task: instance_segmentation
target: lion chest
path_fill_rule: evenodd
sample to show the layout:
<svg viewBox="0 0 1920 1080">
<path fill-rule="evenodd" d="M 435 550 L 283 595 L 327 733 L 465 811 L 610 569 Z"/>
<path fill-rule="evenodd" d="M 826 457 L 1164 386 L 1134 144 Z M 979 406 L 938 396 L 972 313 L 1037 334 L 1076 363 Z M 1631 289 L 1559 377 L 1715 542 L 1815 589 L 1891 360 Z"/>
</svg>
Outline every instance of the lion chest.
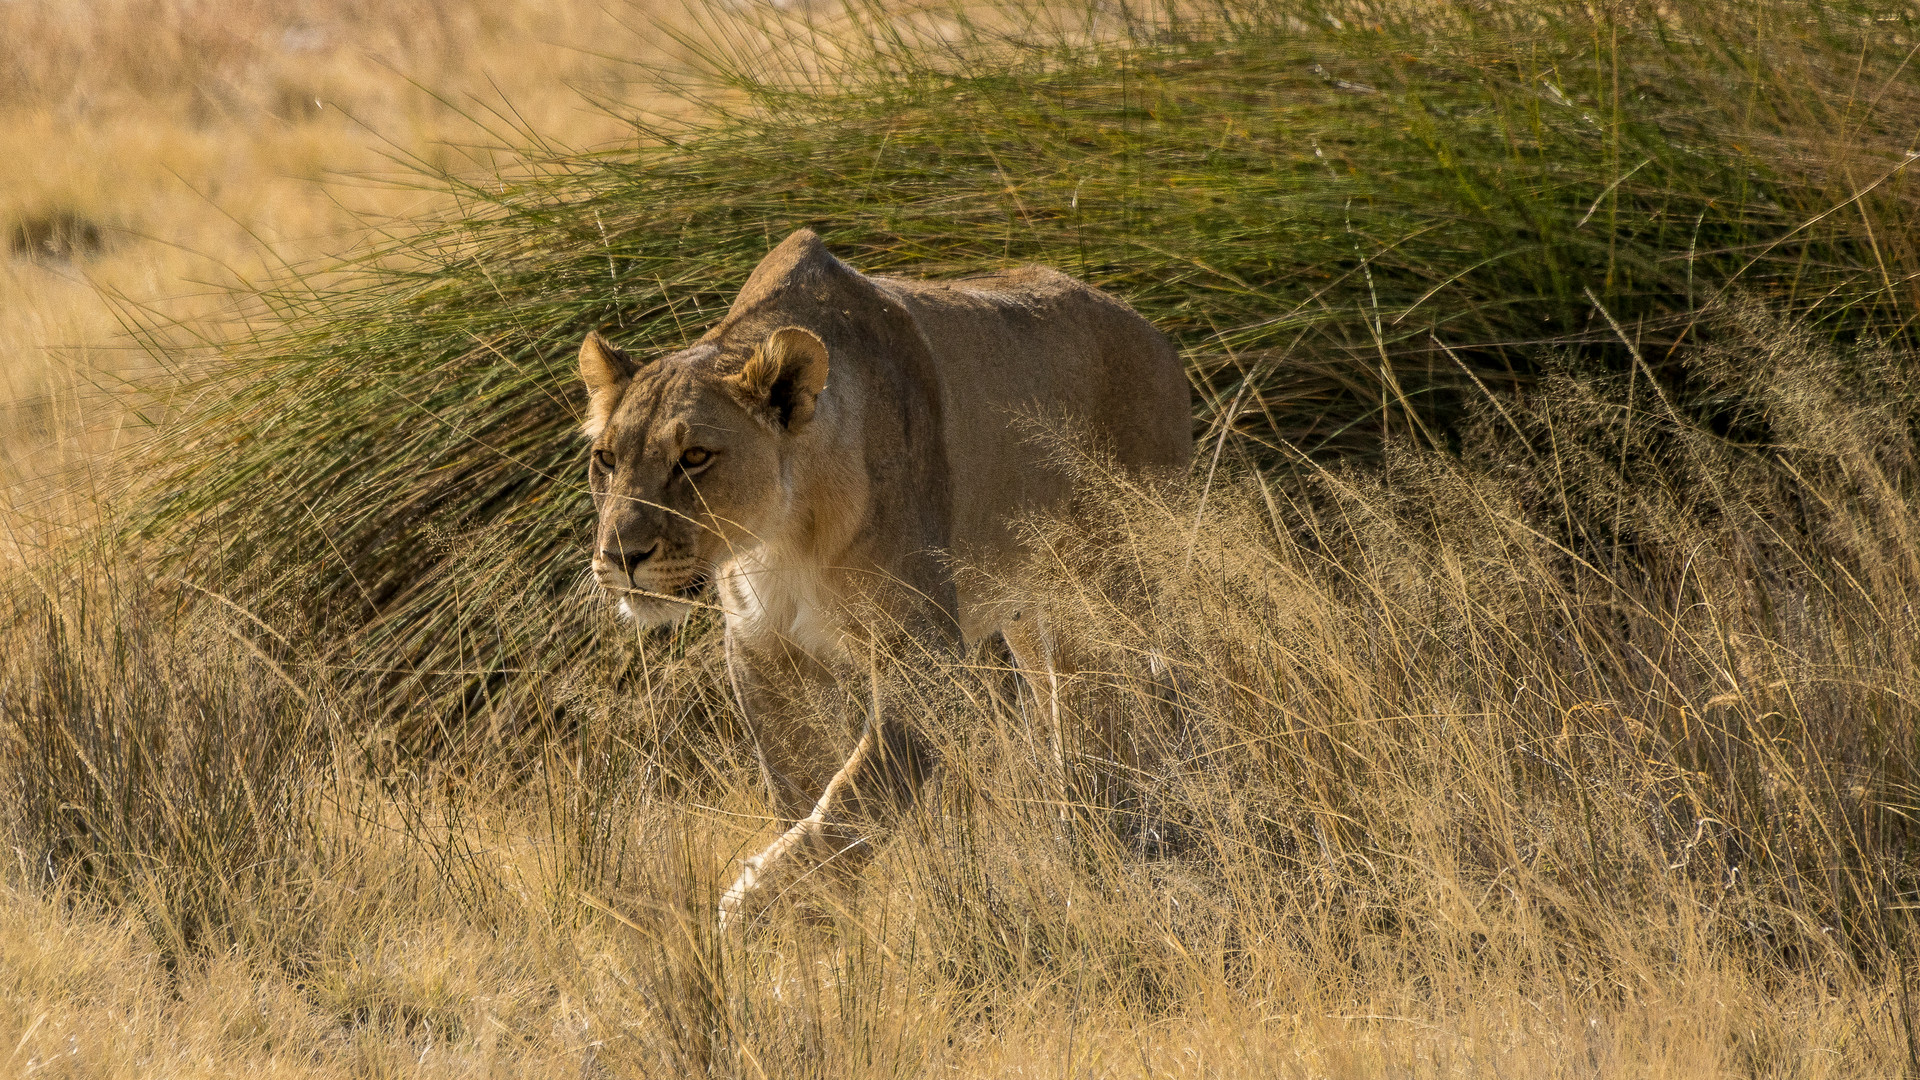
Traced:
<svg viewBox="0 0 1920 1080">
<path fill-rule="evenodd" d="M 829 588 L 817 568 L 786 566 L 749 555 L 731 560 L 717 576 L 729 633 L 745 638 L 768 637 L 782 639 L 823 663 L 844 656 L 843 630 L 835 616 Z"/>
</svg>

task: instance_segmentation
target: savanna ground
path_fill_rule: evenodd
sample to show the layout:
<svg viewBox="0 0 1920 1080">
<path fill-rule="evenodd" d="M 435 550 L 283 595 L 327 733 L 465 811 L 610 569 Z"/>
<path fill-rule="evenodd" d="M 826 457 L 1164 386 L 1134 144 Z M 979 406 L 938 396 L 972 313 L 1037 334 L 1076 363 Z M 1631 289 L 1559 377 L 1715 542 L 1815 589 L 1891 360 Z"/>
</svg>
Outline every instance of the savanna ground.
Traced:
<svg viewBox="0 0 1920 1080">
<path fill-rule="evenodd" d="M 3 269 L 7 563 L 0 591 L 0 713 L 8 852 L 0 899 L 0 1052 L 17 1075 L 1893 1076 L 1920 1072 L 1916 756 L 1920 749 L 1920 511 L 1915 11 L 1895 5 L 1378 5 L 1259 0 L 1189 8 L 619 10 L 485 6 L 208 6 L 102 3 L 88 21 L 27 1 L 1 7 L 0 124 L 9 143 L 0 218 L 21 239 Z M 764 248 L 804 224 L 863 269 L 941 274 L 1030 261 L 1062 266 L 1126 297 L 1177 340 L 1194 376 L 1199 463 L 1186 485 L 1137 492 L 1081 460 L 1088 495 L 1072 521 L 1033 522 L 1035 559 L 1001 571 L 1010 594 L 1042 598 L 1099 662 L 1076 683 L 1077 739 L 1062 774 L 1000 654 L 916 658 L 890 695 L 942 752 L 938 785 L 857 874 L 805 882 L 742 936 L 716 937 L 712 914 L 731 861 L 771 829 L 706 621 L 637 637 L 580 580 L 587 521 L 571 351 L 596 326 L 643 350 L 677 343 L 716 316 Z M 682 72 L 678 97 L 636 72 Z"/>
</svg>

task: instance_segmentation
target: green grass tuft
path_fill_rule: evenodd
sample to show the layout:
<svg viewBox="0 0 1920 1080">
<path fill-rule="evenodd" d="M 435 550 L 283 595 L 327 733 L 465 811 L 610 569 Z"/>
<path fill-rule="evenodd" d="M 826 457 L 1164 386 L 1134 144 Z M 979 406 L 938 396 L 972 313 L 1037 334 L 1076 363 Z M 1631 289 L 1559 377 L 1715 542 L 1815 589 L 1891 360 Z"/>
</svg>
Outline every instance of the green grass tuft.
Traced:
<svg viewBox="0 0 1920 1080">
<path fill-rule="evenodd" d="M 166 467 L 143 506 L 145 528 L 173 539 L 200 577 L 266 565 L 292 574 L 304 614 L 342 629 L 333 662 L 371 674 L 417 736 L 457 731 L 474 710 L 538 713 L 517 672 L 563 668 L 604 627 L 579 585 L 589 520 L 572 353 L 586 330 L 603 327 L 641 352 L 684 343 L 718 316 L 759 256 L 794 227 L 811 226 L 862 270 L 940 276 L 1035 261 L 1064 268 L 1124 297 L 1177 340 L 1202 391 L 1199 430 L 1227 421 L 1274 460 L 1375 453 L 1393 437 L 1445 442 L 1474 386 L 1521 386 L 1547 351 L 1571 349 L 1620 367 L 1624 333 L 1663 375 L 1701 334 L 1700 312 L 1745 292 L 1829 338 L 1912 337 L 1920 269 L 1907 164 L 1920 89 L 1904 65 L 1908 15 L 1779 3 L 1736 14 L 1708 4 L 1615 12 L 1546 2 L 1482 11 L 1252 0 L 1196 17 L 998 35 L 962 21 L 937 49 L 864 7 L 769 54 L 712 48 L 713 73 L 750 103 L 703 130 L 651 135 L 640 148 L 560 161 L 538 178 L 464 187 L 466 214 L 398 241 L 341 285 L 271 294 L 279 318 L 222 358 L 168 444 Z M 524 599 L 509 612 L 488 599 L 501 591 Z"/>
</svg>

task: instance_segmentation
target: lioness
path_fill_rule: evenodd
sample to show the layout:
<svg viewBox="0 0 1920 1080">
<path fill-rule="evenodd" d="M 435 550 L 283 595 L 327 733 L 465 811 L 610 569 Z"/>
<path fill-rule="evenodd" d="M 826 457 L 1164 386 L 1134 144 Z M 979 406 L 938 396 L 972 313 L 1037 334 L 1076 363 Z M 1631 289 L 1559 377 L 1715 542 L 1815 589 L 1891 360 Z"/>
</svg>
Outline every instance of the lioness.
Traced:
<svg viewBox="0 0 1920 1080">
<path fill-rule="evenodd" d="M 867 707 L 859 735 L 837 741 L 803 719 L 809 691 L 855 672 L 867 658 L 899 652 L 886 638 L 945 649 L 1000 632 L 1025 672 L 1049 671 L 1049 648 L 1036 620 L 988 602 L 952 571 L 955 564 L 986 566 L 1017 552 L 1016 519 L 1061 503 L 1071 484 L 1028 439 L 1026 417 L 1060 418 L 1126 468 L 1142 473 L 1183 471 L 1192 456 L 1190 389 L 1177 356 L 1161 333 L 1119 301 L 1056 270 L 1032 267 L 945 283 L 865 276 L 836 259 L 813 232 L 801 229 L 764 257 L 721 322 L 684 350 L 649 359 L 631 357 L 594 332 L 582 344 L 579 367 L 590 396 L 584 426 L 592 444 L 589 480 L 599 517 L 591 569 L 628 615 L 650 626 L 682 620 L 707 582 L 717 586 L 729 673 L 771 790 L 793 826 L 744 866 L 721 903 L 721 925 L 802 849 L 825 855 L 860 842 L 850 830 L 866 793 L 910 796 L 921 770 L 917 746 L 906 725 Z"/>
</svg>

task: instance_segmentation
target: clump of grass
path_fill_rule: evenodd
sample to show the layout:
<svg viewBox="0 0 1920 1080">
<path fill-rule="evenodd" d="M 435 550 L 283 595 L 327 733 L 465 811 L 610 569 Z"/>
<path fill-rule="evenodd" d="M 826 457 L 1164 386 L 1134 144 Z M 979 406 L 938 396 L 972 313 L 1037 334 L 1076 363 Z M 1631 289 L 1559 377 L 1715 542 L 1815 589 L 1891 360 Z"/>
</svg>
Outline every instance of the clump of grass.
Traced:
<svg viewBox="0 0 1920 1080">
<path fill-rule="evenodd" d="M 25 877 L 36 888 L 69 889 L 110 899 L 139 914 L 171 955 L 229 940 L 239 916 L 233 897 L 279 879 L 291 862 L 289 851 L 310 808 L 299 778 L 320 746 L 316 723 L 326 712 L 273 656 L 289 644 L 255 619 L 178 581 L 131 589 L 113 571 L 94 581 L 64 566 L 31 583 L 13 579 L 0 597 L 0 623 L 11 645 L 0 665 L 0 713 L 6 717 L 7 789 Z"/>
<path fill-rule="evenodd" d="M 1037 50 L 981 32 L 859 52 L 844 34 L 802 58 L 728 62 L 764 109 L 661 147 L 584 162 L 505 192 L 471 189 L 475 216 L 408 243 L 339 290 L 279 294 L 282 327 L 220 362 L 142 519 L 205 593 L 82 572 L 117 555 L 8 582 L 0 679 L 11 891 L 0 896 L 0 1032 L 33 1061 L 308 1063 L 313 1071 L 875 1076 L 1136 1073 L 1891 1075 L 1920 1068 L 1913 1001 L 1919 573 L 1909 194 L 1894 130 L 1903 26 L 1831 9 L 1723 23 L 1716 9 L 1433 11 L 1236 7 L 1232 20 L 1070 28 Z M 855 877 L 803 881 L 742 937 L 716 936 L 712 909 L 731 862 L 775 827 L 725 689 L 710 619 L 646 640 L 621 632 L 572 571 L 589 511 L 572 470 L 571 351 L 587 327 L 611 324 L 639 348 L 674 345 L 717 314 L 764 247 L 797 223 L 819 227 L 866 269 L 943 272 L 1034 258 L 1077 270 L 1123 294 L 1178 335 L 1202 389 L 1203 468 L 1185 485 L 1137 491 L 1084 464 L 1087 496 L 1071 520 L 1031 522 L 1045 555 L 998 572 L 1010 594 L 1040 598 L 1074 640 L 1073 737 L 1062 769 L 1000 657 L 921 658 L 891 697 L 941 752 L 937 784 Z M 109 963 L 145 972 L 125 990 L 98 976 Z"/>
<path fill-rule="evenodd" d="M 874 11 L 770 53 L 713 52 L 717 71 L 756 105 L 721 123 L 635 150 L 565 163 L 545 179 L 467 188 L 466 216 L 401 242 L 350 284 L 275 293 L 279 322 L 216 365 L 188 424 L 169 435 L 169 467 L 142 506 L 148 528 L 178 537 L 196 561 L 298 568 L 311 616 L 355 628 L 341 661 L 365 667 L 424 730 L 450 723 L 479 685 L 536 656 L 556 663 L 587 648 L 593 625 L 569 614 L 584 518 L 571 355 L 584 331 L 603 326 L 643 352 L 684 342 L 719 314 L 758 256 L 795 226 L 811 225 L 863 270 L 937 275 L 1031 261 L 1062 266 L 1120 294 L 1177 338 L 1203 391 L 1202 425 L 1243 429 L 1284 459 L 1283 443 L 1321 457 L 1376 451 L 1393 435 L 1445 441 L 1478 381 L 1505 390 L 1530 377 L 1540 348 L 1577 348 L 1625 370 L 1627 351 L 1599 311 L 1608 311 L 1663 380 L 1679 374 L 1670 357 L 1700 338 L 1702 307 L 1740 287 L 1833 338 L 1908 334 L 1912 323 L 1911 193 L 1900 126 L 1914 95 L 1886 24 L 1824 8 L 1816 19 L 1737 20 L 1710 6 L 1607 13 L 1551 5 L 1420 15 L 1272 1 L 1193 18 L 1022 38 L 951 32 L 938 52 L 873 32 Z M 458 546 L 431 540 L 471 529 L 506 538 L 511 551 L 492 571 L 527 576 L 560 614 L 510 625 L 461 599 Z M 821 89 L 772 76 L 838 57 Z"/>
<path fill-rule="evenodd" d="M 1364 853 L 1432 842 L 1455 873 L 1483 857 L 1488 875 L 1513 874 L 1516 858 L 1547 879 L 1568 873 L 1586 882 L 1562 899 L 1575 907 L 1683 886 L 1716 888 L 1757 904 L 1718 931 L 1793 962 L 1842 946 L 1871 967 L 1911 946 L 1907 900 L 1920 886 L 1908 861 L 1904 802 L 1917 780 L 1908 685 L 1920 670 L 1913 644 L 1915 430 L 1911 354 L 1875 349 L 1840 354 L 1750 306 L 1726 318 L 1721 345 L 1699 357 L 1693 374 L 1766 414 L 1776 440 L 1766 447 L 1737 447 L 1623 376 L 1561 365 L 1518 404 L 1489 403 L 1465 429 L 1466 456 L 1396 452 L 1374 468 L 1314 469 L 1286 484 L 1256 472 L 1215 492 L 1205 514 L 1170 507 L 1160 529 L 1115 547 L 1113 530 L 1061 525 L 1035 592 L 1078 599 L 1073 621 L 1115 651 L 1101 670 L 1122 672 L 1143 648 L 1175 668 L 1176 703 L 1202 719 L 1206 752 L 1188 757 L 1192 784 L 1244 805 L 1263 791 L 1278 799 L 1255 846 L 1282 852 L 1295 874 L 1349 850 L 1388 911 L 1405 902 L 1386 882 L 1425 862 L 1377 861 Z M 1116 606 L 1085 586 L 1106 551 L 1134 582 Z M 1424 807 L 1369 803 L 1379 769 L 1411 769 L 1394 800 L 1423 791 Z M 1304 797 L 1342 809 L 1346 822 L 1290 821 L 1285 807 Z M 1537 830 L 1526 814 L 1545 805 L 1587 817 Z M 1580 936 L 1572 911 L 1548 919 Z M 1419 839 L 1440 818 L 1456 824 Z"/>
<path fill-rule="evenodd" d="M 1644 380 L 1565 353 L 1522 396 L 1484 399 L 1461 423 L 1461 452 L 1400 448 L 1374 461 L 1259 469 L 1257 442 L 1230 435 L 1212 479 L 1144 491 L 1086 470 L 1088 495 L 1075 519 L 1033 523 L 1047 554 L 1001 576 L 1023 603 L 1043 595 L 1078 660 L 1067 776 L 993 654 L 920 661 L 894 700 L 940 751 L 939 783 L 857 876 L 804 881 L 739 937 L 716 936 L 712 914 L 730 862 L 773 828 L 748 745 L 727 733 L 710 652 L 649 649 L 633 659 L 641 678 L 615 692 L 612 672 L 546 687 L 573 720 L 443 764 L 380 755 L 381 708 L 306 644 L 284 657 L 259 625 L 219 604 L 272 657 L 221 649 L 129 605 L 86 612 L 95 633 L 76 647 L 16 620 L 0 682 L 9 739 L 31 783 L 11 789 L 6 818 L 31 890 L 0 897 L 38 936 L 0 939 L 7 974 L 35 1006 L 10 1035 L 37 1056 L 73 1034 L 91 1060 L 269 1061 L 295 1051 L 323 1075 L 403 1061 L 534 1075 L 591 1067 L 612 1074 L 888 1076 L 930 1067 L 970 1074 L 1318 1070 L 1354 1075 L 1447 1075 L 1465 1061 L 1537 1076 L 1647 1068 L 1679 1075 L 1889 1075 L 1911 1066 L 1912 794 L 1916 785 L 1915 450 L 1908 351 L 1835 347 L 1753 306 L 1724 313 L 1688 376 L 1767 415 L 1772 444 L 1740 447 L 1662 403 Z M 92 736 L 103 710 L 149 725 L 193 719 L 112 675 L 146 652 L 185 648 L 206 677 L 179 683 L 224 688 L 208 713 L 231 735 L 284 729 L 292 719 L 276 670 L 331 706 L 325 755 L 234 754 L 207 740 L 182 745 L 181 769 L 227 769 L 228 785 L 138 782 L 166 813 L 41 827 L 39 776 L 66 777 L 60 798 L 85 798 L 90 781 L 59 748 Z M 178 949 L 160 923 L 118 927 L 105 912 L 143 909 L 88 865 L 168 867 L 180 918 L 211 928 L 197 948 Z M 80 963 L 58 977 L 44 958 L 55 939 L 75 954 L 172 956 L 139 986 L 160 1005 L 131 1010 Z M 297 775 L 271 843 L 233 843 L 230 787 Z M 18 709 L 60 664 L 86 669 L 94 697 L 39 711 Z M 70 898 L 70 915 L 39 906 L 46 893 Z M 489 599 L 507 604 L 531 592 L 516 582 Z"/>
</svg>

